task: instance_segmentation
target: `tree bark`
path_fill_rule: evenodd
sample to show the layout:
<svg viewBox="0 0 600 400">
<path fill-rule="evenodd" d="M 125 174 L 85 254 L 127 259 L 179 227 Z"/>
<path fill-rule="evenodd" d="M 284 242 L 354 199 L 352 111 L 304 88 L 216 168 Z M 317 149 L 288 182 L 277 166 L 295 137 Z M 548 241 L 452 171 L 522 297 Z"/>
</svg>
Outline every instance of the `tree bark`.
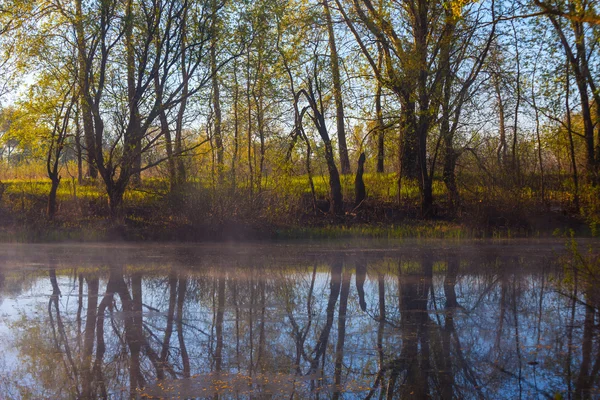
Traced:
<svg viewBox="0 0 600 400">
<path fill-rule="evenodd" d="M 381 84 L 378 80 L 377 84 L 376 99 L 375 104 L 377 120 L 377 170 L 376 168 L 377 173 L 384 173 L 385 149 L 384 144 L 385 140 L 385 131 L 383 119 L 382 106 L 381 97 L 382 99 L 382 89 Z"/>
<path fill-rule="evenodd" d="M 365 157 L 365 153 L 361 153 L 358 162 L 358 166 L 355 179 L 355 207 L 357 207 L 363 202 L 366 197 L 366 192 L 365 185 L 363 180 L 364 166 L 366 158 Z"/>
<path fill-rule="evenodd" d="M 51 187 L 48 198 L 47 215 L 50 220 L 54 219 L 57 209 L 57 192 L 60 182 L 60 177 L 57 175 L 51 177 Z"/>
<path fill-rule="evenodd" d="M 98 175 L 98 170 L 95 163 L 95 157 L 96 147 L 94 131 L 92 110 L 89 97 L 87 95 L 90 91 L 88 76 L 90 68 L 87 54 L 82 5 L 82 0 L 76 0 L 75 5 L 75 27 L 78 55 L 78 81 L 79 89 L 81 94 L 79 98 L 82 115 L 84 133 L 87 169 L 87 175 L 92 179 L 96 179 Z"/>
<path fill-rule="evenodd" d="M 323 3 L 328 35 L 328 40 L 330 52 L 330 60 L 333 82 L 333 92 L 336 108 L 336 118 L 338 142 L 341 170 L 342 176 L 351 173 L 345 129 L 345 121 L 341 81 L 339 64 L 339 60 L 335 38 L 332 19 L 328 0 L 324 0 Z"/>
</svg>

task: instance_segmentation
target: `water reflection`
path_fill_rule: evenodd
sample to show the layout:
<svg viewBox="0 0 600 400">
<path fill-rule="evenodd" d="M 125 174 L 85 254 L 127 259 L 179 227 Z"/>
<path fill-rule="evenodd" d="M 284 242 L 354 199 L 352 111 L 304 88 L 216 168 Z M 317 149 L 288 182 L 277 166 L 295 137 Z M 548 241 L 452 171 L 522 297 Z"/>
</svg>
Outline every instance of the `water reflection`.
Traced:
<svg viewBox="0 0 600 400">
<path fill-rule="evenodd" d="M 1 275 L 2 286 L 25 281 L 19 294 L 2 291 L 21 312 L 3 317 L 5 335 L 0 392 L 7 398 L 241 398 L 441 398 L 592 398 L 599 395 L 600 352 L 598 326 L 599 313 L 593 286 L 580 280 L 565 284 L 562 270 L 550 258 L 530 257 L 503 251 L 468 256 L 454 251 L 435 252 L 415 251 L 413 255 L 350 254 L 342 252 L 315 257 L 273 257 L 267 261 L 237 258 L 191 268 L 165 262 L 147 267 L 116 262 L 78 268 L 49 260 L 43 273 L 38 269 L 17 276 Z"/>
</svg>

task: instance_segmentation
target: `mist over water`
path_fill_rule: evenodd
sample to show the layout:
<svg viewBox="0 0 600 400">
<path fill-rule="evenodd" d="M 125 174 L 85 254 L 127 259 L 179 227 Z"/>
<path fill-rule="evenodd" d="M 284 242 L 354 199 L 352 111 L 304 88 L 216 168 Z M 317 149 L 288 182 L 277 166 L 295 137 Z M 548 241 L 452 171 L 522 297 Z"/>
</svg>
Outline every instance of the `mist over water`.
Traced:
<svg viewBox="0 0 600 400">
<path fill-rule="evenodd" d="M 502 399 L 507 398 L 593 398 L 599 395 L 600 344 L 597 324 L 599 308 L 590 303 L 592 286 L 567 279 L 562 261 L 564 244 L 561 240 L 505 242 L 371 242 L 328 244 L 115 245 L 0 245 L 0 398 L 8 398 L 282 398 L 374 398 Z"/>
</svg>

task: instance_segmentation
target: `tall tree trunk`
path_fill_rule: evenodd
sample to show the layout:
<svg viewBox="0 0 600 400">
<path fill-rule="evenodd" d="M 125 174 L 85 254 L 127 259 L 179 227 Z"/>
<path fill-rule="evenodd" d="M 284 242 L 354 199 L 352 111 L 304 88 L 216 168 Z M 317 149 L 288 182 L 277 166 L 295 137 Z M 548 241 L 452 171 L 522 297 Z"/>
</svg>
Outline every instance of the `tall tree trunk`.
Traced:
<svg viewBox="0 0 600 400">
<path fill-rule="evenodd" d="M 375 106 L 376 110 L 377 122 L 377 167 L 376 169 L 377 173 L 384 173 L 385 150 L 384 146 L 385 138 L 385 131 L 383 118 L 382 105 L 382 90 L 381 83 L 377 80 L 377 86 Z"/>
<path fill-rule="evenodd" d="M 250 56 L 250 46 L 248 46 L 246 57 L 246 92 L 247 114 L 247 159 L 249 171 L 249 183 L 248 187 L 250 196 L 252 196 L 254 188 L 253 189 L 254 181 L 253 173 L 252 156 L 253 133 L 252 131 L 252 118 L 251 95 L 251 82 L 250 67 L 251 63 Z"/>
<path fill-rule="evenodd" d="M 75 117 L 76 128 L 75 135 L 75 148 L 77 160 L 77 180 L 78 184 L 83 184 L 83 150 L 81 142 L 81 134 L 82 132 L 81 129 L 80 112 L 81 106 L 76 106 Z"/>
<path fill-rule="evenodd" d="M 182 153 L 184 148 L 183 137 L 183 120 L 187 106 L 189 93 L 189 76 L 187 60 L 187 30 L 188 6 L 186 6 L 183 12 L 181 34 L 181 67 L 180 67 L 182 83 L 183 84 L 181 98 L 181 103 L 178 110 L 176 120 L 174 149 L 176 157 L 176 181 L 175 179 L 176 185 L 181 185 L 185 183 L 187 179 L 185 161 Z"/>
<path fill-rule="evenodd" d="M 586 144 L 586 149 L 587 173 L 589 181 L 593 184 L 597 183 L 597 171 L 600 164 L 600 156 L 597 163 L 595 152 L 594 123 L 592 119 L 590 102 L 588 90 L 588 81 L 591 82 L 588 63 L 588 58 L 583 24 L 572 20 L 571 25 L 575 39 L 575 52 L 569 42 L 561 24 L 555 16 L 548 15 L 562 44 L 575 77 L 580 99 L 581 115 L 583 122 L 584 132 L 583 136 Z"/>
<path fill-rule="evenodd" d="M 216 48 L 217 44 L 217 34 L 216 30 L 217 22 L 217 4 L 216 0 L 212 0 L 213 11 L 212 9 L 212 41 L 210 53 L 212 81 L 212 97 L 214 116 L 214 125 L 213 134 L 215 139 L 215 143 L 217 155 L 217 168 L 218 182 L 223 183 L 224 163 L 224 151 L 222 135 L 222 117 L 219 81 L 218 73 Z"/>
<path fill-rule="evenodd" d="M 122 175 L 125 169 L 131 169 L 131 180 L 134 185 L 139 185 L 141 181 L 141 128 L 139 108 L 136 86 L 135 44 L 133 34 L 133 0 L 127 0 L 125 16 L 125 32 L 124 32 L 126 52 L 128 106 L 129 122 L 124 134 L 124 164 L 130 164 L 120 171 Z"/>
<path fill-rule="evenodd" d="M 264 98 L 262 77 L 262 73 L 258 85 L 259 87 L 258 94 L 254 96 L 255 99 L 256 109 L 257 131 L 259 136 L 260 146 L 259 167 L 257 173 L 257 188 L 259 192 L 262 190 L 263 177 L 264 177 L 266 143 L 265 140 L 265 131 Z"/>
<path fill-rule="evenodd" d="M 359 158 L 357 170 L 355 180 L 355 207 L 357 207 L 363 202 L 366 197 L 366 190 L 365 185 L 363 179 L 364 170 L 364 166 L 366 158 L 365 157 L 365 153 L 362 153 Z"/>
<path fill-rule="evenodd" d="M 329 175 L 329 183 L 331 194 L 331 198 L 330 211 L 337 215 L 343 214 L 343 198 L 340 177 L 336 166 L 331 142 L 327 139 L 325 143 L 325 154 Z"/>
<path fill-rule="evenodd" d="M 60 182 L 60 178 L 58 174 L 54 174 L 51 178 L 51 188 L 48 197 L 47 214 L 49 219 L 52 220 L 56 214 L 57 208 L 57 192 Z"/>
<path fill-rule="evenodd" d="M 514 33 L 515 47 L 515 61 L 517 66 L 516 83 L 516 98 L 514 114 L 513 131 L 512 158 L 512 169 L 519 185 L 521 184 L 520 171 L 520 165 L 518 151 L 518 121 L 522 94 L 521 93 L 521 71 L 519 47 L 519 40 L 514 25 L 514 21 L 511 21 Z"/>
<path fill-rule="evenodd" d="M 237 74 L 237 59 L 235 59 L 233 65 L 234 90 L 233 97 L 234 129 L 234 142 L 232 158 L 231 163 L 231 178 L 232 190 L 235 191 L 237 183 L 236 182 L 236 167 L 238 159 L 239 147 L 239 84 Z"/>
<path fill-rule="evenodd" d="M 507 167 L 507 148 L 506 129 L 505 112 L 504 108 L 505 106 L 501 88 L 501 79 L 498 71 L 493 71 L 492 76 L 492 84 L 493 84 L 496 97 L 496 104 L 498 112 L 499 122 L 499 144 L 497 150 L 497 158 L 499 167 L 503 169 Z"/>
<path fill-rule="evenodd" d="M 400 166 L 403 177 L 410 179 L 418 179 L 420 174 L 419 164 L 418 160 L 419 156 L 418 147 L 419 145 L 418 138 L 414 123 L 415 107 L 415 101 L 409 100 L 402 104 L 400 134 L 402 143 L 401 144 L 401 164 Z"/>
<path fill-rule="evenodd" d="M 328 33 L 328 40 L 330 52 L 330 60 L 333 82 L 333 92 L 336 108 L 336 117 L 338 142 L 341 170 L 342 175 L 349 174 L 351 171 L 346 139 L 342 90 L 339 62 L 332 19 L 328 0 L 323 1 L 324 10 Z"/>
<path fill-rule="evenodd" d="M 442 74 L 442 90 L 441 113 L 440 132 L 444 145 L 444 153 L 443 180 L 447 189 L 451 209 L 455 212 L 459 205 L 459 195 L 456 180 L 455 169 L 458 155 L 454 147 L 454 130 L 451 126 L 451 103 L 452 91 L 454 84 L 454 76 L 451 67 L 451 60 L 453 49 L 455 27 L 455 20 L 451 10 L 446 10 L 446 20 L 440 53 Z"/>
<path fill-rule="evenodd" d="M 569 150 L 574 188 L 574 205 L 577 213 L 580 209 L 579 200 L 579 181 L 575 150 L 571 118 L 571 111 L 569 102 L 570 96 L 570 84 L 569 63 L 567 60 L 566 67 L 565 100 L 567 131 L 569 142 Z"/>
<path fill-rule="evenodd" d="M 161 109 L 159 115 L 161 134 L 165 139 L 165 147 L 167 155 L 167 163 L 168 167 L 170 188 L 171 192 L 175 191 L 178 183 L 177 175 L 177 171 L 175 163 L 175 159 L 173 153 L 173 147 L 172 138 L 166 111 L 162 108 L 163 100 L 162 88 L 161 88 L 158 75 L 156 75 L 154 79 L 155 85 L 155 89 L 158 103 L 161 104 Z"/>
<path fill-rule="evenodd" d="M 95 160 L 96 145 L 95 140 L 92 110 L 88 94 L 90 90 L 88 76 L 90 68 L 88 64 L 88 55 L 86 51 L 86 42 L 83 17 L 82 0 L 76 0 L 75 5 L 76 9 L 75 14 L 75 28 L 78 52 L 78 82 L 80 93 L 79 101 L 83 119 L 87 170 L 87 175 L 92 179 L 96 179 L 98 175 L 98 171 L 96 167 Z"/>
<path fill-rule="evenodd" d="M 532 105 L 534 109 L 535 114 L 536 128 L 535 127 L 538 152 L 538 159 L 540 170 L 540 176 L 541 198 L 542 203 L 546 202 L 545 201 L 545 183 L 544 168 L 542 154 L 542 146 L 540 130 L 540 121 L 539 110 L 536 103 L 535 82 L 535 74 L 539 57 L 537 58 L 534 65 L 533 75 L 532 90 Z"/>
</svg>

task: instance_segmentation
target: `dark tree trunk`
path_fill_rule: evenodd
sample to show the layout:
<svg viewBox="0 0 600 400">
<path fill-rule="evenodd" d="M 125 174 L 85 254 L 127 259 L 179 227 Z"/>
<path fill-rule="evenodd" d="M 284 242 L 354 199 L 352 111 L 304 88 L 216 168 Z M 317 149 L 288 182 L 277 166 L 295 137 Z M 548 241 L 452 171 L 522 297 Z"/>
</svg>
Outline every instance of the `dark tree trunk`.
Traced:
<svg viewBox="0 0 600 400">
<path fill-rule="evenodd" d="M 57 192 L 60 182 L 60 177 L 56 175 L 51 177 L 51 187 L 48 198 L 47 213 L 49 219 L 52 220 L 56 214 L 57 208 Z"/>
<path fill-rule="evenodd" d="M 365 298 L 364 284 L 366 279 L 366 274 L 367 270 L 366 263 L 359 261 L 356 266 L 356 285 L 357 291 L 359 298 L 359 304 L 362 311 L 366 313 L 366 308 L 367 306 Z"/>
<path fill-rule="evenodd" d="M 222 134 L 222 116 L 219 81 L 217 72 L 216 43 L 213 43 L 211 50 L 212 89 L 212 96 L 214 115 L 214 135 L 217 153 L 217 174 L 219 183 L 223 183 L 224 165 L 224 154 Z M 216 2 L 213 2 L 213 7 L 216 7 Z M 215 19 L 217 15 L 213 15 L 213 19 Z"/>
<path fill-rule="evenodd" d="M 345 175 L 351 173 L 345 130 L 345 119 L 341 85 L 339 61 L 332 19 L 328 0 L 323 2 L 328 33 L 329 47 L 331 56 L 330 60 L 333 82 L 333 91 L 336 108 L 336 118 L 338 142 L 341 170 L 341 174 Z"/>
<path fill-rule="evenodd" d="M 415 106 L 414 102 L 409 102 L 403 109 L 402 113 L 401 130 L 402 141 L 401 146 L 401 169 L 403 177 L 410 179 L 418 179 L 420 174 L 418 158 L 418 137 L 414 125 L 414 118 Z"/>
<path fill-rule="evenodd" d="M 330 212 L 339 215 L 343 214 L 343 199 L 341 183 L 338 171 L 336 166 L 332 147 L 331 143 L 328 139 L 325 144 L 326 157 L 326 161 L 328 169 L 329 175 L 329 183 L 331 194 L 331 199 Z"/>
<path fill-rule="evenodd" d="M 350 289 L 350 283 L 352 275 L 350 271 L 346 270 L 343 274 L 340 295 L 340 300 L 338 316 L 338 337 L 335 354 L 334 377 L 335 387 L 333 395 L 333 399 L 339 399 L 341 395 L 342 368 L 343 364 L 346 329 L 346 319 L 349 293 Z"/>
<path fill-rule="evenodd" d="M 311 118 L 325 146 L 325 157 L 329 175 L 329 182 L 331 194 L 330 212 L 339 215 L 343 214 L 343 200 L 342 189 L 339 175 L 330 138 L 327 129 L 325 118 L 323 114 L 321 93 L 317 82 L 316 87 L 319 101 L 317 98 L 311 81 L 309 80 L 308 90 L 302 90 L 296 95 L 304 94 L 314 115 Z"/>
<path fill-rule="evenodd" d="M 382 110 L 381 99 L 381 84 L 378 82 L 376 98 L 376 109 L 378 130 L 377 139 L 378 148 L 377 157 L 377 173 L 384 173 L 385 149 L 385 133 Z"/>
<path fill-rule="evenodd" d="M 357 207 L 363 202 L 366 197 L 366 190 L 363 178 L 365 159 L 365 155 L 363 152 L 359 157 L 357 170 L 355 180 L 355 207 Z"/>
<path fill-rule="evenodd" d="M 99 283 L 98 278 L 87 278 L 87 307 L 85 328 L 84 335 L 84 342 L 82 354 L 83 358 L 82 377 L 83 385 L 82 390 L 84 398 L 91 398 L 92 389 L 91 385 L 92 381 L 91 371 L 92 373 L 92 355 L 93 353 L 96 324 L 98 300 L 98 295 Z"/>
<path fill-rule="evenodd" d="M 446 143 L 445 149 L 445 153 L 443 175 L 443 179 L 446 187 L 448 191 L 448 195 L 450 204 L 452 210 L 456 210 L 459 206 L 460 202 L 460 198 L 456 181 L 456 174 L 455 172 L 458 155 L 456 151 L 453 147 L 451 143 Z"/>
<path fill-rule="evenodd" d="M 83 184 L 83 150 L 81 142 L 81 130 L 79 114 L 80 107 L 76 107 L 75 120 L 76 125 L 75 140 L 75 148 L 77 160 L 77 178 L 78 184 Z"/>
<path fill-rule="evenodd" d="M 330 292 L 326 309 L 326 321 L 320 334 L 314 350 L 315 355 L 313 360 L 311 360 L 311 372 L 316 372 L 321 358 L 325 356 L 326 351 L 331 329 L 334 321 L 335 308 L 341 289 L 341 282 L 343 266 L 341 262 L 337 261 L 331 266 L 331 271 Z"/>
<path fill-rule="evenodd" d="M 222 371 L 223 351 L 223 347 L 224 343 L 223 338 L 223 327 L 225 307 L 225 277 L 219 277 L 218 280 L 217 309 L 215 326 L 216 330 L 216 337 L 215 360 L 215 370 L 218 374 Z"/>
<path fill-rule="evenodd" d="M 89 72 L 89 68 L 86 49 L 86 44 L 82 4 L 82 0 L 76 0 L 75 7 L 76 7 L 75 30 L 77 38 L 78 58 L 78 81 L 80 93 L 80 107 L 82 114 L 83 125 L 85 144 L 86 159 L 88 171 L 87 174 L 91 179 L 96 179 L 98 175 L 98 170 L 95 163 L 95 151 L 96 147 L 94 131 L 93 118 L 91 105 L 89 101 L 91 99 L 85 94 L 89 93 L 89 82 L 87 77 Z"/>
<path fill-rule="evenodd" d="M 107 193 L 109 201 L 110 215 L 112 219 L 116 219 L 120 217 L 122 212 L 122 206 L 123 200 L 126 184 L 123 185 L 118 183 L 109 183 L 110 181 L 105 180 L 107 187 Z"/>
</svg>

